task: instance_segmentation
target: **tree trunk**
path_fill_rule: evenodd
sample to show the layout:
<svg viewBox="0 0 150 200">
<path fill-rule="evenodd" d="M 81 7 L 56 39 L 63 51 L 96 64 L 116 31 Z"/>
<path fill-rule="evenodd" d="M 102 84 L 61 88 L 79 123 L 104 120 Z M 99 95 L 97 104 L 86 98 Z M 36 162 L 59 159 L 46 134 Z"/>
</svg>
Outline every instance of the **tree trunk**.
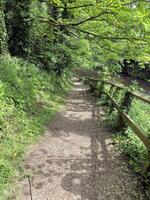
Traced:
<svg viewBox="0 0 150 200">
<path fill-rule="evenodd" d="M 6 0 L 5 7 L 5 17 L 6 27 L 8 34 L 8 45 L 9 51 L 12 56 L 25 57 L 23 58 L 27 57 L 28 53 L 29 37 L 30 24 L 29 19 L 30 4 L 30 0 L 22 1 L 24 0 L 17 0 L 9 1 L 11 0 Z"/>
<path fill-rule="evenodd" d="M 0 3 L 0 55 L 6 54 L 8 52 L 7 37 L 7 33 L 5 24 L 4 9 L 4 3 L 2 0 Z"/>
</svg>

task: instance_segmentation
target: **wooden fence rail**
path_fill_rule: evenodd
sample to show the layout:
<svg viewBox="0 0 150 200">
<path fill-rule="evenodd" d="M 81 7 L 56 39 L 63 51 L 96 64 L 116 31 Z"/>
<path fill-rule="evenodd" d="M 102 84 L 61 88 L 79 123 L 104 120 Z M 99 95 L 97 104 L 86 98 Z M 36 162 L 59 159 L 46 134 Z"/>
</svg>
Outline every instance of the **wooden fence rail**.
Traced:
<svg viewBox="0 0 150 200">
<path fill-rule="evenodd" d="M 91 78 L 90 76 L 86 76 L 87 79 L 88 78 L 91 80 L 99 82 L 103 82 L 105 84 L 111 85 L 120 89 L 126 90 L 124 89 L 128 88 L 122 84 L 116 83 L 110 80 L 102 80 L 99 78 L 100 79 L 96 78 Z M 129 91 L 129 93 L 130 93 L 134 96 L 132 97 L 137 97 L 135 98 L 139 99 L 144 102 L 150 104 L 150 95 L 144 94 L 146 93 L 138 92 L 139 91 L 133 92 Z M 85 78 L 84 76 L 80 76 L 84 78 Z"/>
</svg>

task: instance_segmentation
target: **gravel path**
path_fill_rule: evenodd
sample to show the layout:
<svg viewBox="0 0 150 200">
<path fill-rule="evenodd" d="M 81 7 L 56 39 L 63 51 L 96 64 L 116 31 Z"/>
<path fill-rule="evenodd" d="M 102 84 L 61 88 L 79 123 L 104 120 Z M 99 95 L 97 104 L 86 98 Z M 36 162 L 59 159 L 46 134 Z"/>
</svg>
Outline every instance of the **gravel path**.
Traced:
<svg viewBox="0 0 150 200">
<path fill-rule="evenodd" d="M 66 100 L 66 104 L 62 110 L 55 117 L 52 122 L 48 125 L 45 133 L 36 145 L 33 146 L 27 153 L 26 159 L 24 165 L 26 172 L 30 174 L 31 178 L 24 178 L 19 185 L 20 185 L 21 193 L 17 200 L 96 200 L 139 200 L 144 198 L 138 187 L 137 188 L 138 183 L 136 178 L 129 170 L 126 163 L 120 154 L 117 152 L 112 144 L 111 137 L 112 133 L 101 125 L 101 121 L 96 118 L 97 114 L 101 117 L 103 116 L 103 112 L 96 107 L 95 104 L 90 101 L 88 96 L 84 94 L 82 86 L 79 82 L 75 82 L 74 87 L 68 98 Z"/>
</svg>

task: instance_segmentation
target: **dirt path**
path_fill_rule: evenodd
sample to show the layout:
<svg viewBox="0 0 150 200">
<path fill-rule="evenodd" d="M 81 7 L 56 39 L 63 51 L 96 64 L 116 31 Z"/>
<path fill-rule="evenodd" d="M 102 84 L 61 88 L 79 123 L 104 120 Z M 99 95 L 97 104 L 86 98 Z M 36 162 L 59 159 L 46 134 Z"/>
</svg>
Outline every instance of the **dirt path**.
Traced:
<svg viewBox="0 0 150 200">
<path fill-rule="evenodd" d="M 105 128 L 100 125 L 100 121 L 96 117 L 98 111 L 101 117 L 103 115 L 102 111 L 97 109 L 95 105 L 91 103 L 87 96 L 83 96 L 83 90 L 81 84 L 75 81 L 74 89 L 66 100 L 66 105 L 61 112 L 57 114 L 52 122 L 48 125 L 47 130 L 38 143 L 29 150 L 25 162 L 26 172 L 31 174 L 31 189 L 29 186 L 29 182 L 28 178 L 24 178 L 20 184 L 21 194 L 16 200 L 99 200 L 139 200 L 144 198 L 137 187 L 138 184 L 136 179 L 127 168 L 127 165 L 120 154 L 114 149 L 111 139 L 111 133 Z"/>
</svg>

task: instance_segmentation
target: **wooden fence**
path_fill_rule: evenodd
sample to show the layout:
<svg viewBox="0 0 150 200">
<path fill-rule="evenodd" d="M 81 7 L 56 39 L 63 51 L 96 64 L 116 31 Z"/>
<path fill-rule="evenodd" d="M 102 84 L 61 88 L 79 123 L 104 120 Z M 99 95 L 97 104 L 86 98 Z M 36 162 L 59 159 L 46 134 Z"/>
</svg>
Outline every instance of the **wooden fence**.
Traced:
<svg viewBox="0 0 150 200">
<path fill-rule="evenodd" d="M 99 97 L 102 95 L 100 94 L 104 94 L 107 96 L 107 100 L 111 100 L 112 105 L 117 109 L 119 113 L 118 122 L 118 127 L 120 130 L 127 125 L 128 125 L 143 143 L 146 147 L 150 156 L 150 136 L 149 138 L 150 133 L 145 133 L 145 131 L 137 124 L 132 120 L 128 114 L 129 109 L 132 101 L 134 98 L 138 99 L 146 103 L 150 104 L 150 95 L 147 95 L 143 93 L 138 92 L 134 92 L 129 90 L 123 85 L 116 83 L 111 80 L 100 80 L 100 78 L 95 78 L 85 75 L 84 77 L 83 73 L 80 77 L 79 75 L 80 79 L 82 77 L 89 85 L 93 91 L 97 91 Z M 121 105 L 117 102 L 113 96 L 113 95 L 122 90 L 126 91 L 122 102 Z M 143 172 L 147 171 L 147 170 L 150 166 L 150 157 L 149 160 L 144 163 Z M 105 91 L 104 88 L 105 85 L 109 85 L 110 87 L 108 91 Z"/>
</svg>

